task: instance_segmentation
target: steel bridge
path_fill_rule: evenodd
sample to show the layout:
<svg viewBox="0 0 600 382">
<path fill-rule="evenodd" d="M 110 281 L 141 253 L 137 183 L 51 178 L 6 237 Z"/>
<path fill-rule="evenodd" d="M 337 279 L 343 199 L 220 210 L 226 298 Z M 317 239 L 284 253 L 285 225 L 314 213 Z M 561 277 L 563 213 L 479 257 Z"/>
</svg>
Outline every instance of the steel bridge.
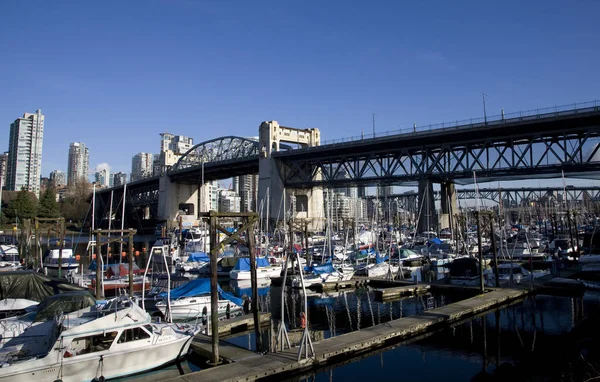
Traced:
<svg viewBox="0 0 600 382">
<path fill-rule="evenodd" d="M 531 115 L 527 113 L 511 118 L 489 119 L 484 121 L 446 126 L 430 130 L 417 130 L 407 133 L 335 143 L 273 154 L 279 164 L 279 169 L 286 187 L 330 187 L 354 185 L 397 184 L 414 184 L 421 180 L 436 182 L 450 181 L 459 184 L 471 184 L 475 175 L 480 182 L 532 178 L 553 178 L 564 174 L 574 177 L 600 173 L 600 157 L 598 143 L 600 136 L 600 105 L 594 101 L 570 110 L 545 110 L 541 113 Z"/>
<path fill-rule="evenodd" d="M 498 203 L 501 199 L 510 206 L 519 206 L 531 202 L 545 202 L 554 203 L 566 200 L 571 201 L 581 201 L 600 202 L 600 187 L 578 187 L 568 186 L 563 188 L 557 187 L 506 188 L 466 188 L 456 189 L 456 195 L 459 200 L 468 200 L 483 199 L 492 201 Z M 417 210 L 418 200 L 418 192 L 414 191 L 387 195 L 384 197 L 379 197 L 372 195 L 363 198 L 372 200 L 378 198 L 380 201 L 397 203 L 398 207 L 407 211 L 413 212 Z M 439 191 L 434 191 L 434 201 L 440 201 L 442 193 Z"/>
<path fill-rule="evenodd" d="M 555 178 L 564 173 L 566 177 L 597 178 L 600 173 L 600 157 L 598 142 L 600 138 L 600 102 L 594 101 L 572 107 L 555 108 L 517 114 L 431 126 L 412 130 L 381 134 L 367 139 L 353 138 L 320 146 L 294 149 L 286 145 L 272 156 L 285 187 L 291 189 L 297 188 L 387 185 L 415 185 L 420 181 L 472 184 L 475 175 L 479 183 L 500 180 Z M 129 183 L 127 187 L 127 209 L 147 208 L 154 217 L 160 196 L 159 183 L 165 176 L 170 182 L 192 185 L 210 181 L 259 172 L 259 159 L 262 153 L 258 140 L 228 136 L 197 144 L 186 152 L 174 166 L 161 175 Z M 99 191 L 100 206 L 109 204 L 110 191 L 114 191 L 114 200 L 122 199 L 123 185 Z M 498 199 L 491 189 L 485 196 L 480 189 L 480 197 Z M 533 194 L 518 196 L 515 190 L 515 200 L 533 197 Z"/>
</svg>

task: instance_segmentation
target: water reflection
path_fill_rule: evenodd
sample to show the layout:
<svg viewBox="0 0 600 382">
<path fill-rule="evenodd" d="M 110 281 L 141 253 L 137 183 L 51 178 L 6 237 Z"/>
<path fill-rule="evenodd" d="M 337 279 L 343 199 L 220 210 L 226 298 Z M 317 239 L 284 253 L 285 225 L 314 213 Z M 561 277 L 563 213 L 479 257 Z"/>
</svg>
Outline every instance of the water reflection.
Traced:
<svg viewBox="0 0 600 382">
<path fill-rule="evenodd" d="M 324 381 L 336 380 L 353 381 L 368 378 L 372 380 L 389 380 L 392 375 L 402 379 L 426 381 L 440 380 L 449 381 L 504 381 L 555 380 L 576 381 L 599 377 L 600 353 L 600 330 L 595 323 L 600 316 L 600 293 L 590 293 L 578 298 L 540 295 L 528 298 L 521 303 L 455 325 L 425 339 L 361 359 L 349 360 L 348 364 L 293 379 Z"/>
</svg>

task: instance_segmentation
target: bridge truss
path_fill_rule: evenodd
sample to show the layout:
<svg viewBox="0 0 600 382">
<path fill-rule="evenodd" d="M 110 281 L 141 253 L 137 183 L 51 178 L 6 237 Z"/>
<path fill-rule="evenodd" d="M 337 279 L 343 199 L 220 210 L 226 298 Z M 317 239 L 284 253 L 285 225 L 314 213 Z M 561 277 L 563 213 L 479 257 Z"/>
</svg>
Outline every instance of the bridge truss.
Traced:
<svg viewBox="0 0 600 382">
<path fill-rule="evenodd" d="M 598 143 L 600 138 L 600 106 L 592 106 L 587 108 L 504 120 L 372 139 L 334 144 L 273 154 L 279 160 L 279 170 L 287 187 L 311 187 L 315 186 L 336 187 L 352 185 L 401 184 L 413 184 L 420 180 L 439 181 L 453 181 L 459 184 L 468 184 L 473 182 L 474 173 L 485 181 L 553 177 L 560 176 L 561 172 L 573 176 L 580 176 L 586 173 L 600 174 L 600 156 Z"/>
<path fill-rule="evenodd" d="M 481 188 L 477 190 L 473 188 L 465 189 L 456 189 L 456 195 L 459 200 L 474 200 L 478 198 L 484 200 L 488 200 L 498 203 L 501 197 L 505 205 L 510 206 L 520 206 L 526 203 L 534 202 L 543 203 L 547 202 L 553 205 L 565 201 L 600 202 L 600 187 L 568 187 L 564 188 L 550 187 L 530 188 Z M 399 194 L 392 194 L 387 196 L 386 200 L 395 202 L 401 209 L 412 212 L 416 212 L 418 204 L 418 192 L 406 192 Z M 441 192 L 434 190 L 434 200 L 437 201 L 441 200 Z M 375 199 L 375 196 L 367 196 L 366 199 Z"/>
</svg>

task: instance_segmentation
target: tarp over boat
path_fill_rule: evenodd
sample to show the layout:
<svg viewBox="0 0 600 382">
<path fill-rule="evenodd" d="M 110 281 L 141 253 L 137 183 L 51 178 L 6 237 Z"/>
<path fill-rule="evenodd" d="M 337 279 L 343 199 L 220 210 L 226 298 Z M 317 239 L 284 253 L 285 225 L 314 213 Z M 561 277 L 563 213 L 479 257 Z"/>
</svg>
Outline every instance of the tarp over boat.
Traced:
<svg viewBox="0 0 600 382">
<path fill-rule="evenodd" d="M 95 305 L 96 300 L 89 290 L 82 290 L 80 291 L 70 291 L 57 295 L 48 297 L 40 303 L 34 321 L 44 321 L 55 317 L 62 314 L 74 312 Z"/>
<path fill-rule="evenodd" d="M 86 289 L 69 283 L 65 280 L 54 278 L 32 271 L 15 271 L 11 272 L 0 272 L 0 299 L 15 298 L 27 299 L 41 302 L 47 297 L 71 291 L 81 291 Z"/>
<path fill-rule="evenodd" d="M 208 254 L 204 252 L 193 252 L 195 253 L 190 253 L 189 258 L 188 256 L 187 262 L 210 262 L 210 258 Z"/>
<path fill-rule="evenodd" d="M 319 265 L 313 266 L 306 266 L 304 270 L 308 273 L 313 273 L 317 275 L 332 273 L 338 272 L 334 269 L 334 268 L 331 262 L 331 261 Z"/>
<path fill-rule="evenodd" d="M 209 294 L 211 293 L 210 284 L 210 279 L 200 278 L 191 281 L 175 289 L 171 290 L 170 295 L 171 299 L 176 299 L 182 297 L 190 297 Z M 218 291 L 220 298 L 226 299 L 240 306 L 242 305 L 242 300 L 222 290 L 222 288 L 217 284 Z M 167 298 L 167 292 L 160 293 L 158 297 Z"/>
<path fill-rule="evenodd" d="M 248 257 L 240 257 L 237 262 L 234 268 L 232 269 L 239 271 L 250 271 L 250 258 Z M 263 257 L 257 257 L 256 260 L 256 264 L 257 268 L 265 267 L 269 267 L 271 265 L 270 264 L 267 258 Z"/>
</svg>

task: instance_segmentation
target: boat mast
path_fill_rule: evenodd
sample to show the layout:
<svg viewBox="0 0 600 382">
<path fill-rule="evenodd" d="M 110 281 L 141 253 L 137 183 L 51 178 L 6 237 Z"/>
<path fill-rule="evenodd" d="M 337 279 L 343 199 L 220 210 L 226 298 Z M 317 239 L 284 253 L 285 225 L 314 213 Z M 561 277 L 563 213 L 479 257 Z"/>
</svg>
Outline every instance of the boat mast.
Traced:
<svg viewBox="0 0 600 382">
<path fill-rule="evenodd" d="M 122 213 L 121 220 L 121 230 L 123 233 L 124 229 L 125 207 L 126 201 L 126 189 L 127 185 L 126 183 L 124 184 L 123 197 Z M 120 241 L 119 263 L 120 264 L 122 263 L 123 247 L 123 240 Z"/>
</svg>

